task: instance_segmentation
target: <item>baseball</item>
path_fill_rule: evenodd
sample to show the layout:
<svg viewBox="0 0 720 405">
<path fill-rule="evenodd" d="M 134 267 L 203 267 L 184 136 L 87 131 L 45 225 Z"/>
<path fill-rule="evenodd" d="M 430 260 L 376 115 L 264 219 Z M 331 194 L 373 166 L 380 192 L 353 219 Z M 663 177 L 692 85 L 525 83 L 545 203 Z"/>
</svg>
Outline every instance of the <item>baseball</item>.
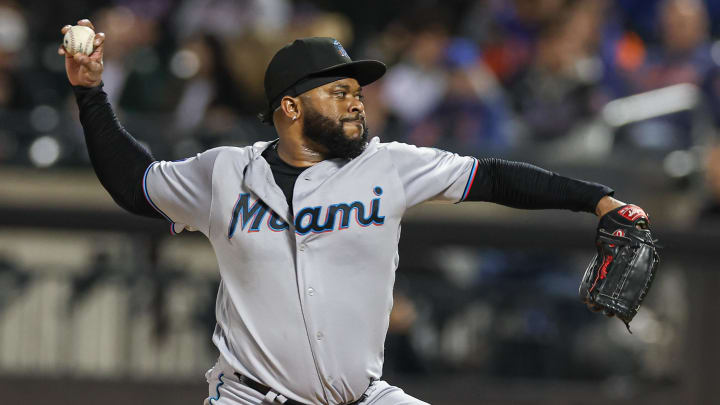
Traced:
<svg viewBox="0 0 720 405">
<path fill-rule="evenodd" d="M 93 44 L 95 33 L 92 29 L 86 26 L 76 25 L 70 28 L 66 33 L 63 40 L 63 45 L 66 51 L 71 55 L 73 55 L 79 52 L 89 56 L 93 50 Z"/>
</svg>

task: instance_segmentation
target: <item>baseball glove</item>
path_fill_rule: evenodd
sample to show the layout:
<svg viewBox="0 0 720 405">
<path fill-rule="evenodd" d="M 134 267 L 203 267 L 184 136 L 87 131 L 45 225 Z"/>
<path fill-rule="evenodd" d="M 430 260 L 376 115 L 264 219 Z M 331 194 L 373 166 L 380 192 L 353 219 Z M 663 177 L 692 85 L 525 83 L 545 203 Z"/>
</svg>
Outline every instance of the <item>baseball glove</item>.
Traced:
<svg viewBox="0 0 720 405">
<path fill-rule="evenodd" d="M 594 313 L 601 311 L 608 316 L 616 316 L 624 322 L 630 332 L 629 323 L 636 314 L 652 283 L 659 261 L 656 243 L 652 236 L 647 215 L 640 207 L 633 205 L 625 205 L 603 215 L 599 223 L 596 237 L 597 253 L 586 270 L 579 289 L 580 297 Z"/>
</svg>

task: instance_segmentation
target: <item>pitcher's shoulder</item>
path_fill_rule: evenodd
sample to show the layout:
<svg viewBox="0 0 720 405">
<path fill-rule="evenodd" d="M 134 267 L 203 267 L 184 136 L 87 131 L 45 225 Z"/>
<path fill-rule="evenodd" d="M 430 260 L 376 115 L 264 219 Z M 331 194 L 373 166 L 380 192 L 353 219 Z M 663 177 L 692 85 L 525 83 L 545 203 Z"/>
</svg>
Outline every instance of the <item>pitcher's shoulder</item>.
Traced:
<svg viewBox="0 0 720 405">
<path fill-rule="evenodd" d="M 253 145 L 249 145 L 247 146 L 222 146 L 207 150 L 205 153 L 212 155 L 216 162 L 232 162 L 236 164 L 247 164 L 256 155 Z"/>
<path fill-rule="evenodd" d="M 434 148 L 419 147 L 415 145 L 396 141 L 392 141 L 390 142 L 378 142 L 377 149 L 388 153 L 395 159 L 414 158 L 438 151 Z"/>
</svg>

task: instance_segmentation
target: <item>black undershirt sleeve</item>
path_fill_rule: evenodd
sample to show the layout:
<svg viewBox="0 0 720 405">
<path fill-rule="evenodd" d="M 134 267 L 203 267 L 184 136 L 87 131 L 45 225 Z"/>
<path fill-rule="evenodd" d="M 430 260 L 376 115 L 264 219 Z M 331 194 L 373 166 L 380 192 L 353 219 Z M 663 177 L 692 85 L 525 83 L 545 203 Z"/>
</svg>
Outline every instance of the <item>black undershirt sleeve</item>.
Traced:
<svg viewBox="0 0 720 405">
<path fill-rule="evenodd" d="M 146 200 L 142 184 L 145 171 L 154 160 L 153 156 L 128 133 L 117 120 L 101 84 L 97 87 L 89 88 L 78 86 L 73 87 L 79 109 L 80 121 L 83 127 L 90 160 L 100 182 L 119 206 L 132 213 L 144 216 L 163 218 Z"/>
<path fill-rule="evenodd" d="M 594 213 L 599 200 L 606 195 L 613 195 L 614 191 L 606 186 L 596 183 L 565 177 L 558 174 L 527 163 L 515 162 L 493 158 L 478 159 L 478 169 L 466 200 L 492 202 L 511 207 L 526 209 L 566 209 Z"/>
</svg>

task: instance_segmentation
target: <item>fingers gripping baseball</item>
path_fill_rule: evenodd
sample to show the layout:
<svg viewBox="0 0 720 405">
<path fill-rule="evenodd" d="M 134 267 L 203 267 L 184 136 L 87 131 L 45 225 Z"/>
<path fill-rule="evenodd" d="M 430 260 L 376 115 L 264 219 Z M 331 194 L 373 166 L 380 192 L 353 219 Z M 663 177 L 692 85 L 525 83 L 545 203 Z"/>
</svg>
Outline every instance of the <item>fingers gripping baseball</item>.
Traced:
<svg viewBox="0 0 720 405">
<path fill-rule="evenodd" d="M 65 66 L 68 79 L 73 86 L 95 87 L 100 84 L 102 78 L 103 64 L 102 60 L 104 47 L 105 33 L 94 34 L 92 52 L 88 55 L 81 52 L 74 52 L 62 45 L 58 48 L 58 53 L 65 56 Z M 87 19 L 79 20 L 77 25 L 87 27 L 94 31 L 94 25 Z M 69 25 L 65 25 L 61 30 L 61 34 L 64 35 L 73 27 Z"/>
</svg>

